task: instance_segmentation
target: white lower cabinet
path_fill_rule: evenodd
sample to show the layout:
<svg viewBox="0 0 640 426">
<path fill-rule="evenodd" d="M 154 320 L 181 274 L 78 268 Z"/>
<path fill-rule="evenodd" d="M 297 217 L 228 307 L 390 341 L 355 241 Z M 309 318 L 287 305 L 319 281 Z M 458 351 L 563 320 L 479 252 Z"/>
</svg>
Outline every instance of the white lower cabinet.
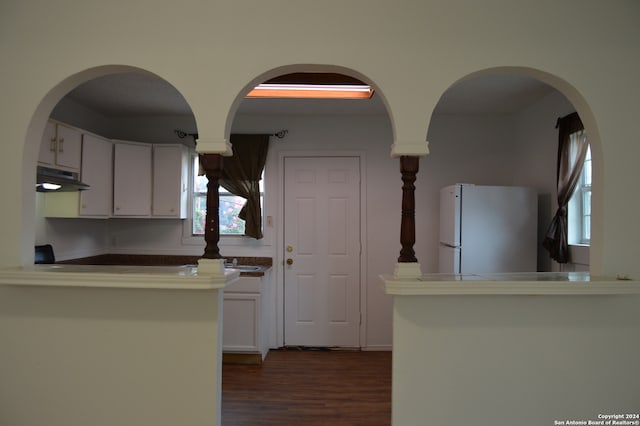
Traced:
<svg viewBox="0 0 640 426">
<path fill-rule="evenodd" d="M 266 307 L 266 298 L 264 294 L 264 277 L 257 277 L 241 276 L 238 280 L 225 288 L 223 302 L 223 352 L 237 353 L 260 354 L 263 360 L 269 349 L 267 334 Z"/>
</svg>

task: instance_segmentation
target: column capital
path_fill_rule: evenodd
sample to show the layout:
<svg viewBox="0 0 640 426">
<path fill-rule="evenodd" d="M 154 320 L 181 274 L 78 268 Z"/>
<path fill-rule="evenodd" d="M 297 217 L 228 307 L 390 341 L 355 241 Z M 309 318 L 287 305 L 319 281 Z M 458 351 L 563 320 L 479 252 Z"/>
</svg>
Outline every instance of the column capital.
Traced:
<svg viewBox="0 0 640 426">
<path fill-rule="evenodd" d="M 225 138 L 219 139 L 206 139 L 198 138 L 196 145 L 196 152 L 200 154 L 220 154 L 224 156 L 232 156 L 233 154 L 232 146 Z"/>
<path fill-rule="evenodd" d="M 429 155 L 429 141 L 407 142 L 403 142 L 395 141 L 391 148 L 391 157 L 395 158 L 403 156 L 424 156 Z"/>
</svg>

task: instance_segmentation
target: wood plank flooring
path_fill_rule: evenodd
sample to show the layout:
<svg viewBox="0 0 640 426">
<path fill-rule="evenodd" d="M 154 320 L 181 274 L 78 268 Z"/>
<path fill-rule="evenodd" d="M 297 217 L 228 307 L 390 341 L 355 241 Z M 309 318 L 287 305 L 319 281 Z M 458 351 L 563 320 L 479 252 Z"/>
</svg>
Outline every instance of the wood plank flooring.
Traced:
<svg viewBox="0 0 640 426">
<path fill-rule="evenodd" d="M 333 351 L 285 349 L 270 352 L 262 365 L 222 365 L 222 426 L 300 425 L 309 426 L 329 425 L 336 426 L 387 426 L 391 424 L 391 352 Z"/>
</svg>

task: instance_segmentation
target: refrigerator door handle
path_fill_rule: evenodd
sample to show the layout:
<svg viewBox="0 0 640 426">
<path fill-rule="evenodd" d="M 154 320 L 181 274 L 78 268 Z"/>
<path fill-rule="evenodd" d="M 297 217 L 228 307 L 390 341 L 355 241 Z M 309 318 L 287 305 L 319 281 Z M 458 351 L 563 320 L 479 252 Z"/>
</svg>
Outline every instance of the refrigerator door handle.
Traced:
<svg viewBox="0 0 640 426">
<path fill-rule="evenodd" d="M 440 245 L 445 247 L 454 248 L 461 248 L 461 246 L 457 245 L 453 245 L 446 243 L 442 243 L 441 241 Z"/>
</svg>

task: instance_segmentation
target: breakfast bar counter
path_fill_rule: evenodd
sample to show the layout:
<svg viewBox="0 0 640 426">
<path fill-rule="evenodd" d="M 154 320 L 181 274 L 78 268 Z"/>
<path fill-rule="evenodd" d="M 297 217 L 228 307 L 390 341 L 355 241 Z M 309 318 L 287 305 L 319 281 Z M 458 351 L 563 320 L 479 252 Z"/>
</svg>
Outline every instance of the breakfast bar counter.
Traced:
<svg viewBox="0 0 640 426">
<path fill-rule="evenodd" d="M 631 280 L 591 276 L 583 273 L 544 273 L 538 274 L 464 275 L 426 274 L 414 280 L 382 276 L 386 292 L 393 296 L 393 351 L 392 426 L 437 425 L 464 425 L 491 426 L 509 424 L 529 426 L 553 425 L 572 420 L 580 422 L 597 421 L 601 414 L 637 414 L 640 407 L 640 369 L 637 364 L 640 353 L 640 282 Z"/>
<path fill-rule="evenodd" d="M 204 262 L 198 265 L 148 266 L 122 265 L 78 265 L 56 264 L 0 269 L 0 366 L 0 400 L 13 400 L 14 404 L 5 404 L 0 414 L 0 424 L 39 424 L 37 419 L 46 418 L 49 426 L 76 424 L 107 426 L 118 424 L 191 424 L 216 426 L 220 424 L 223 288 L 238 278 L 240 271 L 224 268 L 221 262 Z"/>
<path fill-rule="evenodd" d="M 111 265 L 53 264 L 44 264 L 0 270 L 0 284 L 16 285 L 74 287 L 137 288 L 157 289 L 194 290 L 221 289 L 239 277 L 240 271 L 226 268 L 224 274 L 214 275 L 199 273 L 197 265 L 161 266 Z"/>
<path fill-rule="evenodd" d="M 387 294 L 408 296 L 433 295 L 572 295 L 640 294 L 640 282 L 631 280 L 624 277 L 602 277 L 592 276 L 587 272 L 572 272 L 568 273 L 552 272 L 544 273 L 504 273 L 482 274 L 449 274 L 439 273 L 425 274 L 415 279 L 398 278 L 391 276 L 382 276 Z"/>
</svg>

